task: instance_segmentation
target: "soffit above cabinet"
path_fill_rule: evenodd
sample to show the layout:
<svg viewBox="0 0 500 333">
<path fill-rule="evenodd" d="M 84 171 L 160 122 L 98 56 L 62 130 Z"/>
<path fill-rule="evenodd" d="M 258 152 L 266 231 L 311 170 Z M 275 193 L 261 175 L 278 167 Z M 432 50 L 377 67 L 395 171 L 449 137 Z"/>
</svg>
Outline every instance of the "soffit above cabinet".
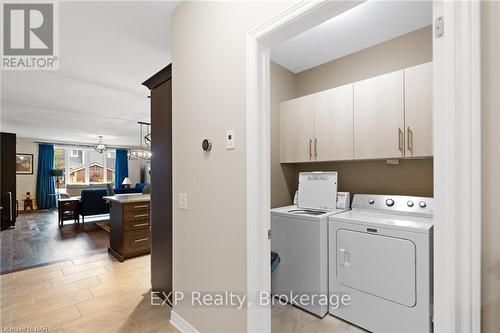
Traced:
<svg viewBox="0 0 500 333">
<path fill-rule="evenodd" d="M 298 73 L 303 71 L 373 46 L 428 26 L 432 24 L 432 1 L 366 1 L 346 12 L 295 37 L 284 42 L 271 50 L 271 59 L 275 62 L 293 72 Z"/>
</svg>

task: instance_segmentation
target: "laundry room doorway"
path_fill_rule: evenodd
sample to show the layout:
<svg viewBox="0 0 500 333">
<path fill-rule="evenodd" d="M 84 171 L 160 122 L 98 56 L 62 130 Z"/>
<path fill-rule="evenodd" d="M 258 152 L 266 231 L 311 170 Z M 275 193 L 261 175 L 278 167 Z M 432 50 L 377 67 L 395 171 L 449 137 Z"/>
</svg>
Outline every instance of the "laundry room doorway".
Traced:
<svg viewBox="0 0 500 333">
<path fill-rule="evenodd" d="M 351 195 L 376 191 L 434 198 L 434 317 L 434 331 L 480 331 L 480 223 L 469 223 L 480 220 L 480 181 L 479 28 L 479 3 L 436 1 L 428 3 L 431 8 L 430 22 L 405 28 L 395 35 L 380 28 L 378 38 L 374 31 L 358 30 L 368 36 L 351 35 L 342 52 L 322 61 L 305 56 L 307 48 L 302 47 L 303 53 L 297 52 L 291 42 L 333 19 L 353 21 L 353 31 L 366 22 L 355 15 L 362 6 L 374 5 L 369 1 L 300 2 L 249 33 L 247 43 L 247 290 L 250 303 L 247 320 L 248 332 L 271 332 L 272 306 L 259 304 L 259 294 L 271 292 L 271 267 L 269 261 L 272 237 L 270 208 L 292 204 L 299 173 L 309 171 L 338 171 L 340 186 L 347 186 Z M 378 148 L 371 147 L 374 140 L 363 143 L 363 138 L 355 136 L 351 146 L 321 140 L 321 134 L 328 132 L 318 115 L 297 111 L 326 103 L 329 97 L 307 98 L 310 94 L 322 93 L 325 89 L 344 87 L 344 106 L 355 99 L 346 85 L 357 84 L 368 92 L 356 105 L 377 95 L 369 89 L 380 89 L 380 84 L 358 84 L 383 75 L 379 82 L 397 86 L 403 84 L 403 97 L 393 100 L 395 108 L 414 98 L 414 104 L 422 103 L 420 87 L 427 88 L 426 80 L 431 77 L 432 89 L 429 99 L 433 109 L 424 122 L 419 118 L 409 127 L 404 122 L 413 120 L 408 116 L 393 120 L 400 134 L 381 129 L 373 132 L 390 133 Z M 373 55 L 381 50 L 381 45 L 389 43 L 385 52 L 402 43 L 412 44 L 422 36 L 430 47 L 431 56 L 417 48 L 412 56 L 422 55 L 421 59 L 398 64 L 378 62 L 385 69 L 365 70 L 377 60 L 362 61 L 369 47 Z M 327 88 L 320 80 L 310 80 L 316 66 L 326 71 L 325 63 L 331 61 L 337 78 L 342 77 L 342 70 L 358 70 L 352 77 L 345 76 Z M 358 127 L 355 116 L 344 115 L 335 133 L 346 136 L 345 130 Z M 423 123 L 429 131 L 424 137 L 432 140 L 420 140 L 415 129 Z M 272 80 L 280 77 L 279 87 L 282 100 L 276 97 Z M 287 108 L 296 119 L 280 118 L 280 109 Z M 297 55 L 300 61 L 279 59 L 279 53 Z M 374 169 L 381 171 L 362 177 L 355 177 L 354 173 Z M 404 93 L 413 89 L 408 80 L 413 77 L 417 91 L 414 97 Z M 405 2 L 374 2 L 384 6 L 398 6 Z M 398 168 L 384 174 L 391 163 L 398 163 Z M 371 131 L 375 118 L 366 124 L 364 130 Z M 398 16 L 391 25 L 404 24 Z M 303 76 L 302 83 L 290 82 L 298 77 Z M 350 45 L 363 45 L 361 49 L 349 49 Z M 353 53 L 361 62 L 355 65 Z M 348 175 L 360 180 L 350 182 Z M 283 106 L 283 96 L 285 101 L 295 101 Z M 274 130 L 277 125 L 280 130 L 278 134 Z M 368 110 L 373 104 L 365 103 Z M 380 126 L 390 126 L 387 121 Z"/>
</svg>

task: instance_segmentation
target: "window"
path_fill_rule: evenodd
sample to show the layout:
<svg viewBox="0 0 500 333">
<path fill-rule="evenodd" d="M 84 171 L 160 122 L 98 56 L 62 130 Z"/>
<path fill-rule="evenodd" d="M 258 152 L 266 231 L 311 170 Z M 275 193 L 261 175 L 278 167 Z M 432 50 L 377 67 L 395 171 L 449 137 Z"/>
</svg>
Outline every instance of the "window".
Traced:
<svg viewBox="0 0 500 333">
<path fill-rule="evenodd" d="M 60 177 L 57 184 L 58 188 L 64 188 L 67 184 L 82 183 L 100 183 L 109 182 L 114 185 L 115 165 L 116 152 L 113 150 L 109 150 L 101 154 L 92 149 L 78 149 L 63 147 L 56 147 L 54 151 L 55 152 L 54 161 L 56 169 L 61 169 L 65 170 L 65 177 Z"/>
<path fill-rule="evenodd" d="M 115 169 L 116 151 L 107 151 L 107 181 L 111 183 L 114 187 Z"/>
<path fill-rule="evenodd" d="M 86 171 L 84 151 L 82 150 L 77 150 L 71 149 L 69 156 L 69 183 L 86 183 Z"/>
<path fill-rule="evenodd" d="M 105 181 L 105 177 L 104 173 L 105 163 L 104 159 L 106 155 L 105 153 L 102 154 L 95 151 L 89 151 L 89 179 L 90 183 L 102 183 Z"/>
<path fill-rule="evenodd" d="M 59 170 L 65 170 L 66 156 L 66 150 L 62 148 L 58 148 L 54 149 L 54 169 Z M 66 178 L 67 177 L 64 176 L 60 177 L 56 177 L 56 188 L 59 189 L 65 188 L 66 184 Z"/>
</svg>

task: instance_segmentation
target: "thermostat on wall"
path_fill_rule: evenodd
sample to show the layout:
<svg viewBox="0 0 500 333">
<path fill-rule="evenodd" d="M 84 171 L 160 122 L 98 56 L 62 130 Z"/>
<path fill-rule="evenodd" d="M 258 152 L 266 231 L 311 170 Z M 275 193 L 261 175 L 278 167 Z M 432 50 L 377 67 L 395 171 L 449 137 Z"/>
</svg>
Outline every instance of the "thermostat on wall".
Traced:
<svg viewBox="0 0 500 333">
<path fill-rule="evenodd" d="M 226 149 L 230 150 L 235 148 L 234 137 L 234 130 L 228 130 L 226 133 Z"/>
<path fill-rule="evenodd" d="M 202 142 L 202 149 L 205 151 L 210 151 L 212 147 L 212 144 L 210 140 L 208 139 L 204 139 Z"/>
</svg>

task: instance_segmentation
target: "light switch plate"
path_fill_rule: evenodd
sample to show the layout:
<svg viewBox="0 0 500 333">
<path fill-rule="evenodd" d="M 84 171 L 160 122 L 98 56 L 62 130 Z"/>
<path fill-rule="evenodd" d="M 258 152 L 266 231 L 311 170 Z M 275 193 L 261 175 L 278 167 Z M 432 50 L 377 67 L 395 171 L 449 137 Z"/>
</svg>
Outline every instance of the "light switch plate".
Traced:
<svg viewBox="0 0 500 333">
<path fill-rule="evenodd" d="M 234 130 L 228 130 L 226 133 L 226 149 L 229 150 L 233 149 L 235 148 L 234 135 Z"/>
<path fill-rule="evenodd" d="M 179 193 L 179 208 L 182 209 L 186 210 L 188 209 L 187 194 L 188 193 Z"/>
</svg>

